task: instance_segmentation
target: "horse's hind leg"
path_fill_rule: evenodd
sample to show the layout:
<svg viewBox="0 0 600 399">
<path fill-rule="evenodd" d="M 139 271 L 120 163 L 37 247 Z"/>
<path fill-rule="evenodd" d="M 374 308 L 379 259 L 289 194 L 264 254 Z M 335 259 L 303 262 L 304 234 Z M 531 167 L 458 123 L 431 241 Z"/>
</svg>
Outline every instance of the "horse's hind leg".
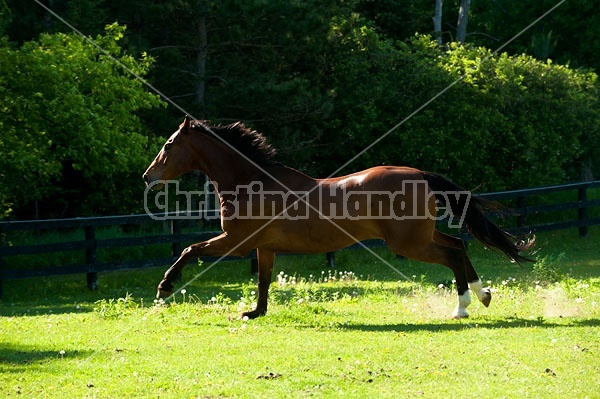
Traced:
<svg viewBox="0 0 600 399">
<path fill-rule="evenodd" d="M 466 253 L 464 249 L 456 246 L 453 241 L 447 239 L 443 236 L 437 234 L 443 234 L 436 231 L 433 240 L 415 240 L 415 236 L 410 242 L 404 242 L 388 243 L 393 251 L 397 254 L 413 259 L 429 263 L 436 263 L 441 264 L 449 268 L 453 271 L 456 282 L 458 294 L 458 304 L 452 314 L 452 318 L 465 318 L 469 316 L 467 309 L 471 302 L 465 265 Z"/>
<path fill-rule="evenodd" d="M 434 241 L 435 241 L 443 245 L 459 249 L 463 254 L 463 260 L 467 281 L 470 288 L 476 295 L 479 300 L 484 306 L 488 307 L 491 301 L 492 296 L 489 288 L 484 288 L 482 283 L 470 260 L 466 251 L 466 248 L 462 239 L 442 233 L 436 230 L 434 234 Z"/>
</svg>

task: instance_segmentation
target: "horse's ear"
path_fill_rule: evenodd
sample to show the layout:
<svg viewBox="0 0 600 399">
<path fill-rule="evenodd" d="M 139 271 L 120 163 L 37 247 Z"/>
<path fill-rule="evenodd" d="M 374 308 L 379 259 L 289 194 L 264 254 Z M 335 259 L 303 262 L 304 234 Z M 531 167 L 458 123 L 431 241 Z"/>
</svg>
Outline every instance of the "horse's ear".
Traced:
<svg viewBox="0 0 600 399">
<path fill-rule="evenodd" d="M 186 114 L 184 121 L 182 125 L 182 130 L 189 130 L 191 127 L 191 119 L 188 114 L 187 116 Z"/>
</svg>

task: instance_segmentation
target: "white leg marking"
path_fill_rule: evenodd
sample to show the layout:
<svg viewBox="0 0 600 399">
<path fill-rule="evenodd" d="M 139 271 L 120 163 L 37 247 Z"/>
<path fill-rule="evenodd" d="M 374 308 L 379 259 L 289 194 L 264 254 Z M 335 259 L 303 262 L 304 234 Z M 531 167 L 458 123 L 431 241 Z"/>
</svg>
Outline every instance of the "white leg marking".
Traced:
<svg viewBox="0 0 600 399">
<path fill-rule="evenodd" d="M 470 289 L 475 293 L 480 302 L 484 303 L 485 306 L 488 306 L 490 302 L 491 298 L 491 294 L 489 288 L 484 288 L 480 279 L 477 279 L 479 280 L 469 283 L 469 285 Z"/>
<path fill-rule="evenodd" d="M 465 318 L 469 316 L 469 315 L 466 309 L 470 304 L 471 302 L 471 298 L 469 290 L 467 290 L 463 295 L 459 295 L 458 298 L 458 304 L 454 311 L 452 315 L 452 317 L 456 319 L 461 318 Z"/>
<path fill-rule="evenodd" d="M 480 279 L 477 279 L 479 280 L 469 283 L 470 290 L 474 292 L 479 300 L 482 300 L 485 295 L 486 295 L 483 291 L 483 287 L 482 283 Z"/>
</svg>

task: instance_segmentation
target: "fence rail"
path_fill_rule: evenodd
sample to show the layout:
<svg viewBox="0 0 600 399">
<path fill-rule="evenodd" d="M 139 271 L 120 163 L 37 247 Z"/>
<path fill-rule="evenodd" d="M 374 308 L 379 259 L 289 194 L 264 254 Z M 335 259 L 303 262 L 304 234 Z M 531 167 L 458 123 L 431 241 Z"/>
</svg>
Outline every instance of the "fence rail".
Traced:
<svg viewBox="0 0 600 399">
<path fill-rule="evenodd" d="M 182 220 L 174 219 L 158 221 L 145 214 L 136 215 L 24 221 L 8 221 L 0 222 L 0 297 L 2 293 L 3 280 L 71 274 L 86 273 L 88 288 L 96 289 L 98 272 L 129 270 L 171 264 L 179 254 L 184 244 L 205 240 L 217 234 L 217 232 L 204 232 L 182 233 Z M 516 215 L 514 226 L 502 226 L 515 233 L 557 230 L 578 227 L 580 236 L 587 236 L 588 226 L 600 224 L 600 216 L 591 217 L 588 209 L 600 206 L 600 199 L 588 199 L 588 190 L 600 187 L 600 180 L 483 194 L 479 196 L 492 200 L 516 200 L 516 205 L 506 210 Z M 5 262 L 6 258 L 21 255 L 48 254 L 66 251 L 85 251 L 85 263 L 30 269 L 10 267 Z M 59 230 L 62 229 L 84 229 L 84 239 L 80 240 L 34 245 L 10 245 L 5 238 L 11 232 L 27 230 Z M 142 247 L 153 244 L 171 244 L 170 255 L 150 259 L 122 260 L 115 262 L 98 262 L 97 257 L 98 250 L 123 247 Z M 96 227 L 157 224 L 169 223 L 169 233 L 134 237 L 96 238 Z M 577 217 L 566 220 L 558 220 L 536 224 L 527 223 L 530 216 L 577 209 Z M 565 202 L 545 203 L 533 203 L 532 198 L 563 191 L 575 191 L 573 199 Z M 383 244 L 380 240 L 369 240 L 367 245 L 376 246 Z M 334 253 L 328 253 L 327 260 L 330 265 L 334 262 Z M 202 258 L 207 261 L 217 260 L 217 257 Z M 248 258 L 255 260 L 255 254 L 251 253 Z M 224 258 L 227 260 L 240 258 Z M 463 234 L 463 238 L 470 238 Z"/>
<path fill-rule="evenodd" d="M 547 231 L 564 229 L 578 227 L 580 236 L 586 236 L 588 231 L 588 226 L 600 224 L 600 217 L 589 217 L 588 209 L 594 207 L 600 206 L 600 199 L 588 199 L 588 190 L 595 188 L 600 187 L 600 180 L 590 181 L 517 190 L 481 194 L 480 196 L 488 199 L 497 201 L 509 199 L 517 199 L 517 206 L 512 208 L 511 211 L 518 215 L 517 220 L 516 227 L 508 230 L 518 233 L 526 232 L 530 230 L 535 231 Z M 549 222 L 541 224 L 527 225 L 526 220 L 528 216 L 563 211 L 577 208 L 578 212 L 577 218 L 569 220 Z M 527 198 L 563 191 L 576 191 L 577 193 L 576 199 L 569 201 L 550 204 L 526 204 Z"/>
</svg>

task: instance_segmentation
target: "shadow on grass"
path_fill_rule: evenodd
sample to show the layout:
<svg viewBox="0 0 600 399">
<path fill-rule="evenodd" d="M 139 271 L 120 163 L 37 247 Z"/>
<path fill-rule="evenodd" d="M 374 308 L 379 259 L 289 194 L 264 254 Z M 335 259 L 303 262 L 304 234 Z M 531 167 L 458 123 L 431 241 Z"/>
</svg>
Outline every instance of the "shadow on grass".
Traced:
<svg viewBox="0 0 600 399">
<path fill-rule="evenodd" d="M 20 372 L 25 369 L 29 369 L 33 366 L 39 365 L 49 361 L 59 361 L 68 359 L 83 358 L 89 357 L 92 351 L 82 351 L 78 350 L 72 351 L 66 351 L 43 349 L 37 347 L 25 345 L 19 345 L 8 343 L 0 343 L 0 372 Z"/>
<path fill-rule="evenodd" d="M 348 324 L 339 326 L 339 330 L 346 331 L 385 332 L 421 332 L 419 331 L 434 332 L 459 331 L 473 329 L 497 329 L 534 328 L 559 328 L 582 327 L 600 327 L 600 319 L 560 319 L 562 322 L 556 322 L 550 319 L 541 318 L 537 319 L 510 318 L 492 320 L 454 321 L 426 323 L 404 324 Z"/>
</svg>

